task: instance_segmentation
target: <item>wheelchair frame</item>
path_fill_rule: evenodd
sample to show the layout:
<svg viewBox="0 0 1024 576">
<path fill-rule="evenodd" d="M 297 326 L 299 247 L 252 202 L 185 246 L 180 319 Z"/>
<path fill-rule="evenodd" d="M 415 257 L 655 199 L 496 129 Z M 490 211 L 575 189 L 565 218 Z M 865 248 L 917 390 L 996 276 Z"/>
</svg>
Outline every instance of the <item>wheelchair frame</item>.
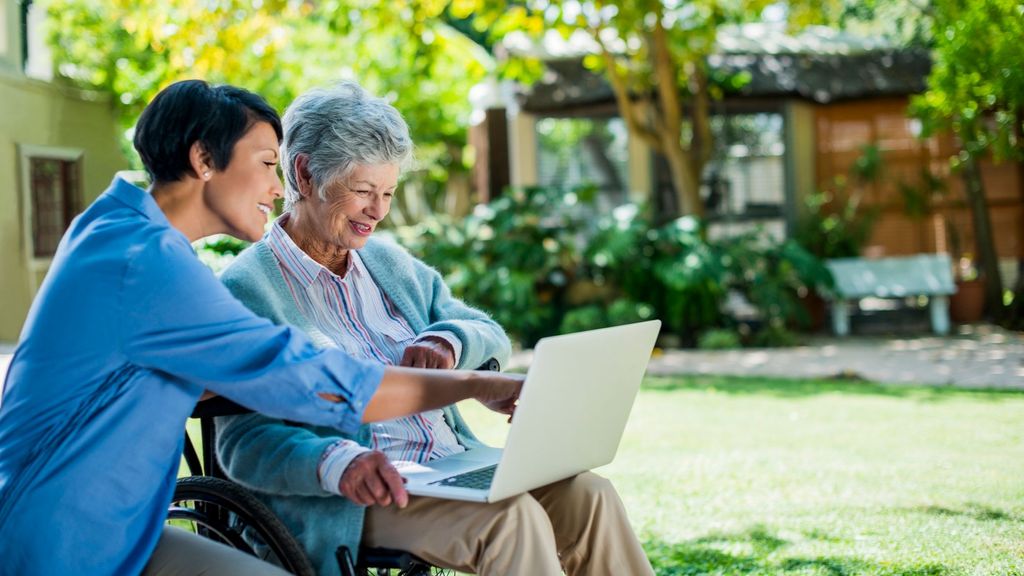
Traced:
<svg viewBox="0 0 1024 576">
<path fill-rule="evenodd" d="M 201 459 L 187 430 L 183 455 L 191 476 L 179 478 L 168 516 L 168 521 L 183 521 L 194 524 L 197 534 L 266 560 L 272 555 L 285 570 L 300 576 L 313 576 L 315 572 L 302 547 L 269 508 L 244 487 L 229 480 L 215 457 L 215 417 L 248 413 L 252 411 L 222 397 L 216 397 L 197 403 L 191 417 L 200 420 L 200 443 L 203 455 Z M 355 559 L 347 546 L 339 546 L 335 553 L 342 576 L 360 576 L 374 574 L 378 576 L 428 576 L 442 570 L 406 551 L 382 548 L 359 547 Z M 500 371 L 499 363 L 493 358 L 481 365 L 478 370 Z"/>
</svg>

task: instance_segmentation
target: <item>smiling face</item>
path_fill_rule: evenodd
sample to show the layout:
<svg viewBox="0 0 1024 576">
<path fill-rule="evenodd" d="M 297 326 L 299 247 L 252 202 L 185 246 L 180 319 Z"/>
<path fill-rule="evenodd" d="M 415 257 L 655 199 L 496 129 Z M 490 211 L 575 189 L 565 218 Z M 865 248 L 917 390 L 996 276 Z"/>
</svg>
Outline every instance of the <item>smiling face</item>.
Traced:
<svg viewBox="0 0 1024 576">
<path fill-rule="evenodd" d="M 326 200 L 322 201 L 314 194 L 295 206 L 299 219 L 308 226 L 304 232 L 312 242 L 322 245 L 326 252 L 340 252 L 362 248 L 381 220 L 389 213 L 400 171 L 398 166 L 393 164 L 356 165 L 346 177 L 332 182 L 325 187 L 324 194 Z"/>
<path fill-rule="evenodd" d="M 204 190 L 204 204 L 213 221 L 206 233 L 226 233 L 244 240 L 255 241 L 262 236 L 267 219 L 274 207 L 274 200 L 282 196 L 283 189 L 277 170 L 279 149 L 277 137 L 272 127 L 267 122 L 258 122 L 235 144 L 230 162 L 223 170 L 210 170 L 210 175 Z"/>
</svg>

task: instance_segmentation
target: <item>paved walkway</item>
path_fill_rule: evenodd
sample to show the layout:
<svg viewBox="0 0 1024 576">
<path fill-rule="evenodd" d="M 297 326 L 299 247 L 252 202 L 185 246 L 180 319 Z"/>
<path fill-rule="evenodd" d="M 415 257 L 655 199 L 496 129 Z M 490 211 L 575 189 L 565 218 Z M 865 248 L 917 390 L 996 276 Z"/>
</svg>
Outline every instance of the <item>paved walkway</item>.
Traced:
<svg viewBox="0 0 1024 576">
<path fill-rule="evenodd" d="M 1008 332 L 989 326 L 961 327 L 961 333 L 947 337 L 930 336 L 851 338 L 816 337 L 804 346 L 789 348 L 714 351 L 692 350 L 663 350 L 649 363 L 648 374 L 657 375 L 690 374 L 816 378 L 859 378 L 875 382 L 962 386 L 974 388 L 990 387 L 1024 390 L 1024 335 Z M 512 366 L 528 366 L 531 355 L 529 350 L 515 355 Z"/>
<path fill-rule="evenodd" d="M 823 378 L 837 377 L 862 379 L 879 382 L 1002 388 L 1024 390 L 1024 335 L 1005 331 L 989 326 L 960 327 L 960 333 L 945 338 L 928 336 L 852 338 L 814 338 L 807 345 L 793 348 L 732 350 L 728 351 L 666 350 L 657 352 L 649 366 L 648 373 L 656 375 L 697 374 Z M 9 363 L 12 345 L 0 344 L 0 377 L 4 374 Z M 513 356 L 512 367 L 523 367 L 529 364 L 532 352 L 524 351 Z"/>
</svg>

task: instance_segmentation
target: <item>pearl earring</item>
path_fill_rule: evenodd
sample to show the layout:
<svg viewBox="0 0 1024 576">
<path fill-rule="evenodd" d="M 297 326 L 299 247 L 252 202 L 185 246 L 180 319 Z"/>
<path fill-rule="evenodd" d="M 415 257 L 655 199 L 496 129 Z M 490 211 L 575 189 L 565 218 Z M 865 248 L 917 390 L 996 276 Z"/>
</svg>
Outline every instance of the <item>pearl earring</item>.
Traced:
<svg viewBox="0 0 1024 576">
<path fill-rule="evenodd" d="M 204 178 L 208 178 L 210 177 L 210 173 L 209 171 L 205 171 L 203 174 Z"/>
</svg>

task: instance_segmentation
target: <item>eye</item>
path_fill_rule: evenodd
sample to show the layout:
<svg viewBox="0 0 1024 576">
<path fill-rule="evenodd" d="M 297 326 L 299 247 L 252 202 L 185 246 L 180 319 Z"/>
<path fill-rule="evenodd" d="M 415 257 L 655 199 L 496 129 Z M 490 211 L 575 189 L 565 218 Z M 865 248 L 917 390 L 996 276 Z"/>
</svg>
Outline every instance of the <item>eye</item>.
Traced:
<svg viewBox="0 0 1024 576">
<path fill-rule="evenodd" d="M 269 167 L 272 168 L 276 167 L 277 166 L 277 162 L 268 162 L 264 161 L 264 164 Z"/>
</svg>

